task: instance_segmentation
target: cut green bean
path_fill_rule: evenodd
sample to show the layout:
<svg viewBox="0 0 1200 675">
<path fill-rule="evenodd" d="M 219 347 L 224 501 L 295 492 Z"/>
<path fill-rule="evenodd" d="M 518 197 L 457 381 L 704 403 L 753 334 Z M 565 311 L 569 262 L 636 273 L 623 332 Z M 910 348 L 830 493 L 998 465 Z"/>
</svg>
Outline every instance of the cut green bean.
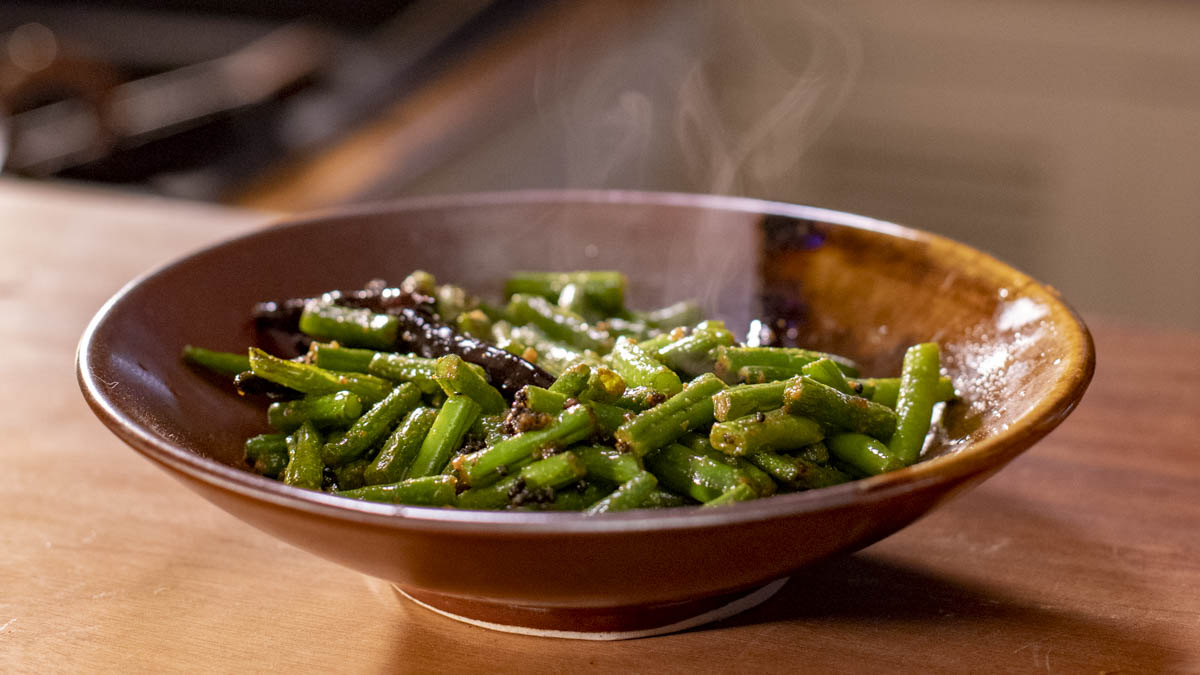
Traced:
<svg viewBox="0 0 1200 675">
<path fill-rule="evenodd" d="M 452 476 L 438 475 L 410 479 L 386 484 L 374 485 L 353 489 L 333 491 L 336 495 L 354 499 L 379 502 L 419 506 L 447 506 L 454 503 L 456 494 L 456 479 Z"/>
<path fill-rule="evenodd" d="M 732 345 L 734 341 L 732 334 L 722 327 L 715 327 L 708 329 L 697 329 L 690 335 L 665 345 L 652 354 L 656 359 L 670 368 L 691 377 L 713 370 L 715 363 L 715 347 Z"/>
<path fill-rule="evenodd" d="M 308 362 L 325 369 L 350 372 L 369 373 L 368 367 L 373 357 L 380 352 L 368 349 L 346 347 L 333 343 L 324 343 L 315 341 L 310 344 L 308 352 Z"/>
<path fill-rule="evenodd" d="M 700 502 L 706 502 L 739 485 L 745 484 L 755 488 L 749 477 L 727 458 L 719 457 L 674 442 L 648 453 L 644 460 L 648 470 L 655 474 L 661 484 L 672 491 L 688 496 Z"/>
<path fill-rule="evenodd" d="M 519 461 L 538 453 L 557 448 L 563 448 L 584 440 L 595 432 L 597 424 L 593 412 L 584 406 L 575 406 L 560 413 L 550 425 L 542 429 L 521 433 L 482 450 L 459 456 L 455 461 L 455 467 L 462 482 L 472 488 L 490 484 L 507 474 L 512 466 Z"/>
<path fill-rule="evenodd" d="M 556 415 L 563 411 L 568 398 L 566 395 L 533 385 L 526 385 L 520 389 L 514 398 L 515 404 L 533 411 L 545 414 Z"/>
<path fill-rule="evenodd" d="M 713 447 L 727 454 L 737 456 L 765 451 L 787 451 L 797 449 L 822 440 L 824 433 L 820 424 L 810 419 L 789 414 L 781 409 L 763 413 L 757 413 L 713 425 L 709 437 Z"/>
<path fill-rule="evenodd" d="M 436 362 L 435 378 L 447 396 L 462 395 L 469 397 L 478 404 L 482 413 L 486 415 L 498 414 L 507 409 L 508 405 L 502 394 L 477 373 L 458 355 L 451 354 L 440 357 Z"/>
<path fill-rule="evenodd" d="M 333 469 L 335 482 L 338 489 L 355 489 L 365 486 L 364 473 L 365 469 L 369 463 L 367 459 L 362 458 L 337 467 Z"/>
<path fill-rule="evenodd" d="M 803 377 L 789 385 L 784 395 L 785 409 L 788 413 L 811 419 L 830 429 L 864 433 L 883 441 L 890 439 L 896 428 L 897 416 L 891 409 L 857 396 L 849 396 L 809 378 Z"/>
<path fill-rule="evenodd" d="M 246 354 L 216 351 L 190 345 L 185 345 L 183 349 L 183 357 L 186 362 L 224 376 L 233 377 L 243 372 L 250 370 L 249 360 Z"/>
<path fill-rule="evenodd" d="M 281 401 L 273 403 L 268 407 L 268 422 L 272 427 L 286 433 L 298 428 L 304 421 L 311 420 L 316 428 L 341 427 L 348 427 L 362 414 L 363 408 L 360 398 L 351 392 L 342 391 L 331 394 L 327 394 L 289 401 Z"/>
<path fill-rule="evenodd" d="M 639 348 L 635 342 L 627 338 L 618 340 L 609 357 L 612 367 L 624 380 L 627 386 L 638 387 L 646 386 L 658 391 L 669 397 L 681 392 L 682 386 L 679 376 L 670 369 Z"/>
<path fill-rule="evenodd" d="M 454 323 L 458 317 L 473 308 L 474 303 L 467 292 L 460 287 L 450 284 L 438 285 L 435 292 L 436 311 L 444 323 Z"/>
<path fill-rule="evenodd" d="M 459 333 L 471 336 L 480 340 L 490 340 L 492 332 L 492 322 L 485 312 L 479 309 L 476 309 L 462 313 L 455 320 L 455 326 Z"/>
<path fill-rule="evenodd" d="M 295 362 L 275 357 L 258 348 L 249 348 L 249 358 L 252 371 L 257 376 L 280 385 L 308 394 L 323 395 L 345 390 L 358 395 L 364 405 L 369 405 L 381 400 L 392 391 L 394 384 L 388 380 L 365 374 L 328 370 L 313 365 Z"/>
<path fill-rule="evenodd" d="M 639 508 L 657 487 L 658 481 L 653 474 L 643 471 L 633 478 L 621 484 L 615 491 L 586 510 L 588 514 L 596 514 L 629 510 Z"/>
<path fill-rule="evenodd" d="M 804 365 L 801 370 L 803 374 L 846 395 L 853 395 L 857 394 L 835 362 L 828 358 L 822 358 Z"/>
<path fill-rule="evenodd" d="M 592 371 L 591 367 L 585 363 L 576 363 L 564 370 L 548 388 L 552 392 L 560 394 L 568 398 L 577 397 L 586 386 Z"/>
<path fill-rule="evenodd" d="M 555 511 L 582 511 L 589 507 L 612 492 L 614 488 L 605 483 L 595 481 L 585 480 L 581 488 L 579 482 L 555 490 L 553 500 L 536 503 L 526 504 L 516 508 L 520 510 Z"/>
<path fill-rule="evenodd" d="M 713 394 L 724 388 L 724 384 L 713 374 L 707 373 L 693 380 L 683 391 L 651 409 L 644 411 L 622 425 L 614 434 L 620 448 L 644 456 L 651 450 L 672 442 L 688 431 L 713 422 Z"/>
<path fill-rule="evenodd" d="M 390 394 L 356 420 L 344 433 L 325 443 L 321 450 L 322 458 L 325 464 L 336 467 L 360 458 L 371 448 L 387 436 L 399 421 L 418 405 L 420 397 L 420 391 L 410 383 L 401 383 Z"/>
<path fill-rule="evenodd" d="M 322 439 L 311 423 L 305 422 L 291 435 L 286 440 L 289 460 L 283 474 L 283 483 L 290 485 L 319 491 L 323 483 L 324 465 L 321 458 Z"/>
<path fill-rule="evenodd" d="M 586 474 L 586 466 L 573 452 L 564 452 L 526 465 L 517 474 L 490 485 L 472 487 L 458 495 L 457 507 L 467 509 L 491 509 L 502 508 L 511 504 L 520 505 L 525 499 L 554 498 L 552 492 L 539 495 L 535 494 L 540 491 L 553 490 L 575 483 Z"/>
<path fill-rule="evenodd" d="M 615 404 L 619 401 L 626 390 L 625 380 L 616 372 L 604 366 L 596 366 L 591 372 L 585 385 L 581 391 L 576 394 L 576 398 L 581 401 L 594 401 L 607 404 Z"/>
<path fill-rule="evenodd" d="M 801 456 L 775 453 L 769 451 L 746 455 L 745 459 L 767 473 L 780 484 L 791 490 L 807 490 L 839 484 L 851 480 L 846 474 L 834 468 Z"/>
<path fill-rule="evenodd" d="M 664 393 L 649 387 L 633 387 L 625 390 L 619 399 L 612 404 L 636 412 L 641 412 L 654 407 L 668 399 Z"/>
<path fill-rule="evenodd" d="M 705 435 L 693 432 L 689 433 L 680 438 L 680 443 L 689 448 L 699 456 L 712 462 L 724 464 L 733 468 L 738 474 L 752 485 L 759 496 L 764 497 L 773 495 L 777 488 L 776 484 L 770 476 L 755 465 L 749 462 L 743 457 L 735 457 L 716 449 Z"/>
<path fill-rule="evenodd" d="M 902 468 L 906 465 L 889 450 L 888 446 L 869 436 L 857 433 L 844 433 L 831 436 L 824 441 L 831 455 L 839 461 L 866 475 L 873 475 Z"/>
<path fill-rule="evenodd" d="M 931 424 L 932 409 L 937 397 L 936 392 L 940 366 L 939 348 L 936 343 L 922 343 L 908 348 L 903 361 L 900 382 L 900 391 L 896 409 L 899 420 L 895 434 L 888 443 L 890 453 L 906 465 L 914 463 L 919 457 Z"/>
<path fill-rule="evenodd" d="M 714 394 L 714 415 L 717 420 L 723 422 L 739 418 L 757 412 L 767 412 L 783 407 L 783 394 L 790 383 L 787 379 L 782 381 L 757 384 L 736 385 Z"/>
<path fill-rule="evenodd" d="M 415 458 L 438 413 L 435 409 L 427 407 L 417 407 L 409 413 L 397 428 L 388 436 L 379 452 L 374 459 L 364 470 L 363 478 L 367 485 L 394 483 L 402 479 Z"/>
<path fill-rule="evenodd" d="M 683 301 L 640 315 L 640 318 L 653 328 L 668 330 L 672 328 L 694 325 L 702 319 L 702 313 L 699 307 L 694 301 Z"/>
<path fill-rule="evenodd" d="M 553 301 L 558 300 L 566 286 L 573 285 L 579 288 L 589 304 L 607 315 L 617 315 L 623 310 L 626 281 L 623 274 L 613 271 L 585 271 L 564 273 L 526 272 L 517 272 L 510 276 L 505 283 L 505 294 L 510 297 L 515 294 L 534 294 Z"/>
<path fill-rule="evenodd" d="M 453 454 L 462 444 L 463 438 L 480 412 L 480 406 L 467 396 L 451 395 L 446 401 L 439 411 L 415 458 L 405 475 L 406 478 L 416 478 L 435 475 L 441 473 Z"/>
<path fill-rule="evenodd" d="M 325 341 L 334 341 L 349 347 L 359 347 L 382 350 L 395 348 L 398 330 L 397 318 L 387 314 L 378 314 L 364 308 L 353 308 L 340 306 L 325 298 L 316 298 L 306 304 L 299 321 L 299 330 L 308 336 Z"/>
<path fill-rule="evenodd" d="M 863 387 L 862 396 L 882 405 L 895 409 L 898 401 L 900 389 L 900 378 L 868 378 L 853 381 L 858 383 Z M 950 378 L 944 377 L 939 377 L 935 392 L 935 399 L 938 402 L 954 400 L 957 396 Z"/>
<path fill-rule="evenodd" d="M 641 461 L 633 455 L 628 453 L 621 453 L 610 447 L 595 445 L 591 446 L 578 446 L 570 449 L 585 463 L 589 479 L 596 478 L 616 484 L 624 483 L 632 479 L 644 470 Z"/>
<path fill-rule="evenodd" d="M 822 358 L 831 358 L 847 376 L 854 377 L 858 375 L 857 366 L 851 361 L 839 356 L 808 350 L 793 348 L 749 347 L 721 347 L 717 348 L 714 372 L 724 380 L 731 383 L 736 381 L 738 371 L 745 367 L 762 367 L 778 369 L 782 372 L 788 372 L 792 375 L 799 375 L 804 365 Z"/>
<path fill-rule="evenodd" d="M 660 488 L 651 491 L 640 507 L 645 508 L 670 508 L 682 506 L 689 504 L 688 498 Z"/>
<path fill-rule="evenodd" d="M 272 478 L 278 477 L 285 469 L 289 461 L 289 457 L 285 433 L 257 435 L 246 440 L 244 446 L 244 454 L 246 461 L 256 473 Z"/>
<path fill-rule="evenodd" d="M 367 373 L 396 382 L 410 382 L 414 384 L 425 394 L 429 394 L 441 389 L 436 380 L 436 359 L 428 359 L 410 354 L 409 355 L 379 352 L 370 361 L 367 368 Z"/>
<path fill-rule="evenodd" d="M 602 353 L 608 351 L 612 343 L 612 338 L 604 331 L 589 324 L 579 316 L 555 306 L 541 296 L 517 294 L 511 297 L 507 309 L 508 314 L 516 324 L 530 324 L 537 327 L 549 337 L 580 349 L 596 351 Z"/>
<path fill-rule="evenodd" d="M 740 485 L 705 503 L 703 506 L 708 507 L 716 507 L 729 505 L 734 503 L 752 500 L 759 497 L 749 485 Z"/>
</svg>

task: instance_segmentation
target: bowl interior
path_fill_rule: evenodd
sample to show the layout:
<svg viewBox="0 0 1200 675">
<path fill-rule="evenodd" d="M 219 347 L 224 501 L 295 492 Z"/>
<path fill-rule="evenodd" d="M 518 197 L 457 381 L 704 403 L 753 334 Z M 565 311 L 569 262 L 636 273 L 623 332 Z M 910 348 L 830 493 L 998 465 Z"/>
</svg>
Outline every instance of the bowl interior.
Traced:
<svg viewBox="0 0 1200 675">
<path fill-rule="evenodd" d="M 817 209 L 730 198 L 598 192 L 536 192 L 413 200 L 314 217 L 269 229 L 195 253 L 130 285 L 99 314 L 81 345 L 81 381 L 102 418 L 143 452 L 206 458 L 189 466 L 201 474 L 228 477 L 233 466 L 241 483 L 302 501 L 322 499 L 242 472 L 243 439 L 268 430 L 261 403 L 231 395 L 231 388 L 186 367 L 178 357 L 185 343 L 240 352 L 251 342 L 250 309 L 255 302 L 356 287 L 373 278 L 397 280 L 417 267 L 482 294 L 497 296 L 503 279 L 512 270 L 619 269 L 630 277 L 630 306 L 648 308 L 691 297 L 742 335 L 753 319 L 769 315 L 782 318 L 798 343 L 855 357 L 868 375 L 896 375 L 906 345 L 933 339 L 943 346 L 944 364 L 964 398 L 946 409 L 941 431 L 927 449 L 926 460 L 904 471 L 860 482 L 853 490 L 868 491 L 949 472 L 981 471 L 1006 460 L 1052 428 L 1076 404 L 1091 375 L 1092 355 L 1088 332 L 1054 292 L 985 255 L 948 240 L 876 221 Z M 364 511 L 375 507 L 346 502 L 336 508 Z"/>
</svg>

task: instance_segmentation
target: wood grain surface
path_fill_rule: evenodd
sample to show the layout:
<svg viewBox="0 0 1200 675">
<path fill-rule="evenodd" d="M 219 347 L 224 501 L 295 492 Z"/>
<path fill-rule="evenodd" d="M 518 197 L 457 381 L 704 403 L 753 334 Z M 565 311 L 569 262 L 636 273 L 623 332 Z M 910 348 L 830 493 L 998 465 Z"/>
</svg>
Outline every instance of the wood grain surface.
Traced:
<svg viewBox="0 0 1200 675">
<path fill-rule="evenodd" d="M 861 552 L 803 571 L 767 604 L 726 622 L 675 635 L 620 643 L 557 641 L 488 632 L 435 615 L 398 597 L 388 585 L 300 552 L 236 520 L 194 495 L 126 447 L 95 420 L 78 391 L 74 374 L 74 348 L 90 316 L 132 277 L 192 249 L 252 229 L 269 220 L 267 215 L 76 188 L 0 180 L 0 494 L 0 672 L 152 671 L 551 672 L 587 670 L 632 672 L 1200 672 L 1200 449 L 1192 428 L 1200 408 L 1200 334 L 1143 328 L 1091 316 L 1099 360 L 1095 379 L 1080 408 L 1056 431 L 989 481 L 900 533 Z"/>
</svg>

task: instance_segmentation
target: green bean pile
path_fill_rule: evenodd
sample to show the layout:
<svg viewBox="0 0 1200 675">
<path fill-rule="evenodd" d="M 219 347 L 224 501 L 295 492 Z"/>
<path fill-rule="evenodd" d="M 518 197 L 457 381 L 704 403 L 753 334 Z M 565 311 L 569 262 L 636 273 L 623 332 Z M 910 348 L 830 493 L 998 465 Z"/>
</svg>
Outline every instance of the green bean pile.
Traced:
<svg viewBox="0 0 1200 675">
<path fill-rule="evenodd" d="M 395 352 L 397 327 L 388 316 L 314 300 L 304 307 L 298 329 L 314 340 L 303 358 L 283 359 L 252 346 L 246 355 L 184 347 L 187 362 L 221 374 L 263 380 L 291 394 L 268 405 L 267 422 L 275 431 L 246 440 L 245 461 L 256 472 L 291 485 L 362 500 L 400 504 L 481 509 L 575 510 L 593 514 L 633 509 L 697 504 L 715 506 L 822 487 L 902 468 L 918 461 L 936 403 L 956 397 L 950 380 L 940 375 L 938 345 L 927 342 L 907 349 L 899 378 L 862 378 L 850 359 L 811 350 L 740 345 L 722 321 L 703 320 L 695 303 L 682 303 L 653 312 L 630 312 L 624 305 L 625 278 L 617 272 L 518 273 L 506 282 L 507 306 L 491 306 L 453 285 L 438 285 L 427 273 L 415 272 L 400 286 L 429 295 L 439 317 L 462 335 L 481 339 L 533 363 L 554 378 L 549 386 L 525 385 L 508 401 L 483 368 L 452 353 L 435 359 Z"/>
</svg>

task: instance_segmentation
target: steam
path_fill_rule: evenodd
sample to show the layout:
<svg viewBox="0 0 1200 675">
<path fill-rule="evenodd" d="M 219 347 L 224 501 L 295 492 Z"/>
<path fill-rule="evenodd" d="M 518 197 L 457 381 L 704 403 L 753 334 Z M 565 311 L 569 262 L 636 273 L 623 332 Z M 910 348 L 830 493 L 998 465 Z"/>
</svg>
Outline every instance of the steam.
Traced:
<svg viewBox="0 0 1200 675">
<path fill-rule="evenodd" d="M 559 46 L 535 81 L 535 96 L 542 121 L 560 127 L 565 144 L 563 178 L 566 187 L 651 189 L 788 198 L 786 178 L 842 107 L 858 74 L 862 45 L 833 5 L 823 0 L 792 2 L 711 2 L 668 2 L 657 11 L 646 11 L 622 33 L 622 43 L 597 49 L 582 35 Z"/>
<path fill-rule="evenodd" d="M 561 130 L 564 145 L 562 175 L 564 187 L 662 190 L 791 199 L 797 195 L 788 185 L 803 155 L 841 109 L 857 76 L 861 61 L 861 43 L 829 0 L 801 0 L 790 2 L 692 1 L 676 0 L 643 12 L 622 31 L 620 44 L 598 47 L 584 32 L 558 46 L 535 79 L 535 96 L 542 125 Z M 669 297 L 695 297 L 715 309 L 718 295 L 758 253 L 753 241 L 721 249 L 720 260 L 704 260 L 711 273 L 703 287 L 672 288 L 672 270 L 693 268 L 704 242 L 722 236 L 722 223 L 700 223 L 694 247 L 675 242 L 662 250 L 660 271 L 667 279 L 662 290 Z"/>
</svg>

